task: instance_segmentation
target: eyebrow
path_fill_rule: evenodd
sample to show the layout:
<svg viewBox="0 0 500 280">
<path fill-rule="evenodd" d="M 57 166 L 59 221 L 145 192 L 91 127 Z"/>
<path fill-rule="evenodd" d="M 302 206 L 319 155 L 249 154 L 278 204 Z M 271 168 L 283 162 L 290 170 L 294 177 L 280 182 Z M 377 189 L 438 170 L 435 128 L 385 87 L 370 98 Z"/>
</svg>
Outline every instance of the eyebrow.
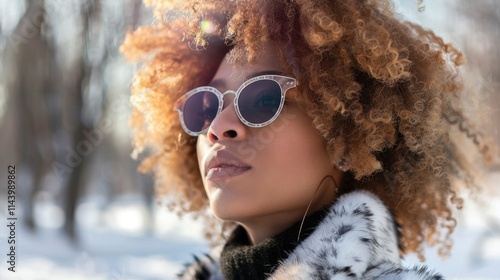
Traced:
<svg viewBox="0 0 500 280">
<path fill-rule="evenodd" d="M 267 71 L 263 71 L 255 72 L 251 74 L 246 77 L 246 80 L 250 79 L 254 77 L 265 75 L 283 75 L 283 73 L 275 70 L 265 70 Z M 224 87 L 226 86 L 226 82 L 225 79 L 214 79 L 216 80 L 212 80 L 208 85 L 215 88 Z"/>
</svg>

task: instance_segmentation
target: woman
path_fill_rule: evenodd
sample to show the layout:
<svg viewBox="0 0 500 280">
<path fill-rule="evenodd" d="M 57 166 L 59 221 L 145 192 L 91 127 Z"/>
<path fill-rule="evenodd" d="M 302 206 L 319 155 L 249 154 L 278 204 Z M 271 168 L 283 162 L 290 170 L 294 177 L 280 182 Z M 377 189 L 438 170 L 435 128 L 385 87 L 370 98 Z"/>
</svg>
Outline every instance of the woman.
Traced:
<svg viewBox="0 0 500 280">
<path fill-rule="evenodd" d="M 134 109 L 131 125 L 135 128 L 135 157 L 147 146 L 155 150 L 141 165 L 141 171 L 154 171 L 158 195 L 169 194 L 171 211 L 198 213 L 207 220 L 207 237 L 216 243 L 219 238 L 217 222 L 204 211 L 209 208 L 217 220 L 222 222 L 223 243 L 209 255 L 197 259 L 180 274 L 180 279 L 442 279 L 441 275 L 425 267 L 403 268 L 400 263 L 401 256 L 413 251 L 423 258 L 423 243 L 439 246 L 441 254 L 446 255 L 451 246 L 450 236 L 457 222 L 451 212 L 463 204 L 458 194 L 461 188 L 476 189 L 471 160 L 458 145 L 461 139 L 468 138 L 486 161 L 490 160 L 490 148 L 472 123 L 465 118 L 461 107 L 462 85 L 456 70 L 464 61 L 461 53 L 431 32 L 396 18 L 388 1 L 309 1 L 146 1 L 155 5 L 157 23 L 143 27 L 128 36 L 121 49 L 129 59 L 144 62 L 136 74 L 132 98 Z"/>
</svg>

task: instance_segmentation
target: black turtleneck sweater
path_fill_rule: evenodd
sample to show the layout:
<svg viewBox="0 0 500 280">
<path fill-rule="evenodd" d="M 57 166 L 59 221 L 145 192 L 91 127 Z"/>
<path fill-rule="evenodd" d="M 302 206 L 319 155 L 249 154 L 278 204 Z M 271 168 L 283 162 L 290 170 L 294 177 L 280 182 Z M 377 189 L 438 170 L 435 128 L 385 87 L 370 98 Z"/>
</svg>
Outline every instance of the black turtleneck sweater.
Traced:
<svg viewBox="0 0 500 280">
<path fill-rule="evenodd" d="M 251 280 L 268 278 L 278 266 L 280 261 L 285 260 L 290 253 L 295 249 L 297 245 L 309 236 L 326 215 L 328 208 L 326 207 L 305 218 L 305 220 L 300 236 L 300 240 L 297 242 L 301 221 L 297 222 L 288 229 L 283 232 L 256 245 L 251 245 L 249 237 L 246 231 L 242 226 L 238 226 L 231 234 L 221 254 L 220 264 L 222 273 L 227 280 L 237 279 L 242 280 L 248 279 Z"/>
</svg>

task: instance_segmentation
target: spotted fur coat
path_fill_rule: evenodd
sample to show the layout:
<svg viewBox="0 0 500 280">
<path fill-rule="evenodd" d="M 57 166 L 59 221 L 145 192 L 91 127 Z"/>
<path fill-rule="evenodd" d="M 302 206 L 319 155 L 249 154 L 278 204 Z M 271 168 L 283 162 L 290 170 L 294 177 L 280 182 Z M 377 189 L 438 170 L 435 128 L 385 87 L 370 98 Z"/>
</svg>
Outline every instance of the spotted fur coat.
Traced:
<svg viewBox="0 0 500 280">
<path fill-rule="evenodd" d="M 398 247 L 398 229 L 390 210 L 374 195 L 366 191 L 356 191 L 342 196 L 331 206 L 327 215 L 309 237 L 299 244 L 286 260 L 282 261 L 279 266 L 266 280 L 297 280 L 328 279 L 345 280 L 349 279 L 428 280 L 439 280 L 444 279 L 441 275 L 430 270 L 425 266 L 416 266 L 409 268 L 402 267 Z M 220 249 L 198 259 L 185 270 L 178 278 L 185 280 L 223 280 L 219 267 L 218 257 L 220 253 Z"/>
</svg>

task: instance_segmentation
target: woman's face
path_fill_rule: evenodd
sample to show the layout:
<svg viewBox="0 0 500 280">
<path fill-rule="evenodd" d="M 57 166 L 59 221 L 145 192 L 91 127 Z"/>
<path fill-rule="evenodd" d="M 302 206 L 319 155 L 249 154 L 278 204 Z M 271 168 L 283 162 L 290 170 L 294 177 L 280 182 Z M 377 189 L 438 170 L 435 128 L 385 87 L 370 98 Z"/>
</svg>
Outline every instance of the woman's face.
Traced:
<svg viewBox="0 0 500 280">
<path fill-rule="evenodd" d="M 233 105 L 234 94 L 227 94 L 224 100 L 224 108 L 211 124 L 207 133 L 199 136 L 197 142 L 197 155 L 204 186 L 214 215 L 223 220 L 235 221 L 248 228 L 257 227 L 266 227 L 278 233 L 302 218 L 309 203 L 313 201 L 309 214 L 335 199 L 335 187 L 331 180 L 326 180 L 322 187 L 315 192 L 324 177 L 330 175 L 340 182 L 341 172 L 334 167 L 327 154 L 325 145 L 319 133 L 312 125 L 312 121 L 300 106 L 292 101 L 287 101 L 279 117 L 271 124 L 262 128 L 251 128 L 240 122 Z M 260 75 L 264 72 L 280 72 L 280 64 L 272 43 L 268 43 L 262 49 L 259 57 L 255 63 L 239 66 L 229 64 L 225 58 L 220 65 L 211 83 L 221 92 L 229 90 L 237 90 L 242 83 L 251 76 Z M 288 91 L 287 95 L 292 95 L 295 88 Z"/>
</svg>

